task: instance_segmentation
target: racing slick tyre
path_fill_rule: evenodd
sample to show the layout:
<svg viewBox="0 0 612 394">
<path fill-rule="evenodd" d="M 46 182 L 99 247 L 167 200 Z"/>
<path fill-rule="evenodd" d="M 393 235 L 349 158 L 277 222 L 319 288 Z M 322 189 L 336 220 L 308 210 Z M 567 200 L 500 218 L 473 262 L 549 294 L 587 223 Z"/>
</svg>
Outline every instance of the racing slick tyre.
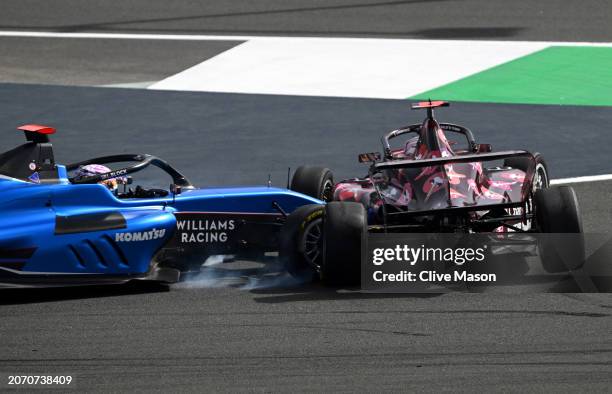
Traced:
<svg viewBox="0 0 612 394">
<path fill-rule="evenodd" d="M 290 189 L 297 192 L 325 201 L 331 201 L 333 197 L 333 188 L 334 184 L 332 171 L 327 168 L 315 166 L 300 166 L 298 168 L 293 176 Z"/>
<path fill-rule="evenodd" d="M 367 216 L 363 205 L 355 202 L 330 202 L 325 207 L 325 214 L 323 222 L 323 262 L 321 268 L 321 278 L 326 284 L 343 285 L 353 285 L 360 283 L 361 261 L 361 253 L 362 245 L 366 242 L 367 232 Z"/>
<path fill-rule="evenodd" d="M 532 181 L 534 192 L 539 189 L 547 188 L 549 185 L 549 178 L 547 165 L 541 154 L 536 152 L 533 156 L 534 156 L 536 166 L 533 180 Z M 504 166 L 518 169 L 527 172 L 531 164 L 531 159 L 528 157 L 512 157 L 504 160 Z"/>
<path fill-rule="evenodd" d="M 319 279 L 319 273 L 322 257 L 322 233 L 324 206 L 316 204 L 305 205 L 298 208 L 288 216 L 279 236 L 279 256 L 285 270 L 293 277 L 306 283 L 312 282 Z"/>
<path fill-rule="evenodd" d="M 563 234 L 569 235 L 552 235 L 548 237 L 544 237 L 539 241 L 538 246 L 541 261 L 545 270 L 551 273 L 564 272 L 581 268 L 584 263 L 585 251 L 582 223 L 578 201 L 574 189 L 568 186 L 560 186 L 537 190 L 534 199 L 537 230 L 542 233 Z M 576 234 L 574 236 L 568 234 Z"/>
</svg>

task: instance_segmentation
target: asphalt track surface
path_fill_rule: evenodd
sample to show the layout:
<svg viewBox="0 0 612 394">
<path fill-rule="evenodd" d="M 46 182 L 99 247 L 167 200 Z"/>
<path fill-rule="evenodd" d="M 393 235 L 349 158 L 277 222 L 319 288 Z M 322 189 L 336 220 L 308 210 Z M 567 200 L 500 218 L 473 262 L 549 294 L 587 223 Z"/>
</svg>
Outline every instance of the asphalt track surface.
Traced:
<svg viewBox="0 0 612 394">
<path fill-rule="evenodd" d="M 128 2 L 67 0 L 48 2 L 37 0 L 7 0 L 2 3 L 0 30 L 37 30 L 65 32 L 99 31 L 204 34 L 245 34 L 392 37 L 470 39 L 571 41 L 611 41 L 609 22 L 612 15 L 612 6 L 607 0 L 584 0 L 577 3 L 563 0 L 523 0 L 510 2 L 503 0 L 274 0 L 257 1 L 241 0 L 200 2 L 187 0 L 169 2 L 162 0 L 133 0 Z"/>
<path fill-rule="evenodd" d="M 305 164 L 323 165 L 333 169 L 337 179 L 364 175 L 367 169 L 356 161 L 358 152 L 381 151 L 380 138 L 383 133 L 405 125 L 422 121 L 424 113 L 410 110 L 408 100 L 386 100 L 153 91 L 145 90 L 8 84 L 0 84 L 0 123 L 6 128 L 1 145 L 5 149 L 22 142 L 23 134 L 10 129 L 26 123 L 49 124 L 59 130 L 53 137 L 57 160 L 66 164 L 98 156 L 120 153 L 150 153 L 166 159 L 197 185 L 206 186 L 241 184 L 266 184 L 270 173 L 274 185 L 286 186 L 287 168 Z M 495 150 L 524 149 L 541 152 L 547 160 L 552 178 L 559 178 L 612 173 L 612 163 L 609 159 L 612 134 L 605 131 L 612 122 L 612 107 L 539 106 L 471 103 L 453 103 L 450 107 L 437 111 L 438 120 L 465 125 L 471 128 L 479 142 L 492 144 Z"/>
<path fill-rule="evenodd" d="M 209 1 L 203 2 L 185 0 L 169 2 L 161 0 L 133 0 L 128 2 L 65 0 L 46 2 L 38 0 L 9 0 L 1 2 L 0 31 L 25 31 L 129 33 L 253 35 L 407 38 L 612 42 L 609 22 L 612 17 L 612 5 L 604 0 L 589 0 L 578 2 L 559 0 L 530 1 L 478 0 L 324 0 Z M 36 83 L 66 85 L 108 85 L 127 84 L 143 86 L 167 77 L 205 60 L 242 42 L 191 42 L 150 40 L 76 39 L 0 37 L 0 82 Z"/>
<path fill-rule="evenodd" d="M 293 284 L 271 266 L 232 262 L 228 266 L 208 268 L 203 277 L 165 289 L 136 286 L 3 292 L 0 303 L 1 337 L 0 373 L 74 374 L 78 389 L 98 391 L 124 390 L 245 391 L 472 391 L 476 390 L 607 391 L 611 382 L 612 300 L 606 294 L 526 294 L 510 287 L 489 294 L 399 295 L 362 294 L 355 290 Z M 60 130 L 54 139 L 58 161 L 66 162 L 103 154 L 134 151 L 154 153 L 169 160 L 200 185 L 265 183 L 268 171 L 276 179 L 285 180 L 285 166 L 314 161 L 325 163 L 344 176 L 362 172 L 354 153 L 378 148 L 378 138 L 382 131 L 420 119 L 421 113 L 409 112 L 406 101 L 289 97 L 168 92 L 117 89 L 5 84 L 0 86 L 0 124 L 15 125 L 32 121 L 52 124 Z M 610 122 L 612 111 L 607 108 L 458 104 L 439 112 L 442 118 L 472 126 L 478 137 L 501 148 L 528 147 L 542 150 L 550 159 L 551 171 L 558 177 L 610 172 L 606 149 L 589 149 L 584 154 L 578 140 L 597 141 L 595 147 L 609 143 L 599 126 Z M 608 203 L 612 182 L 576 184 L 588 232 L 606 232 L 612 217 Z M 3 149 L 21 142 L 21 133 L 4 130 Z"/>
<path fill-rule="evenodd" d="M 7 373 L 73 374 L 78 390 L 151 392 L 172 391 L 340 391 L 487 391 L 608 392 L 612 381 L 612 298 L 607 294 L 525 294 L 511 288 L 488 294 L 403 295 L 365 295 L 354 290 L 296 285 L 255 264 L 233 263 L 210 270 L 214 275 L 166 289 L 129 286 L 2 292 L 0 301 L 0 387 L 5 390 Z M 269 172 L 275 184 L 284 185 L 286 167 L 311 162 L 331 166 L 339 177 L 362 174 L 355 153 L 379 149 L 378 137 L 386 130 L 420 120 L 421 114 L 410 112 L 405 101 L 141 91 L 137 90 L 4 84 L 0 86 L 0 124 L 4 127 L 1 150 L 20 144 L 22 136 L 10 128 L 28 122 L 48 123 L 59 128 L 54 140 L 58 160 L 66 162 L 109 153 L 147 151 L 168 159 L 199 185 L 265 183 Z M 573 4 L 563 1 L 518 2 L 486 1 L 356 1 L 174 2 L 171 10 L 161 1 L 140 2 L 80 1 L 3 1 L 0 30 L 20 30 L 307 35 L 536 40 L 611 41 L 609 2 L 589 1 Z M 472 127 L 478 139 L 500 149 L 525 147 L 545 153 L 554 178 L 610 173 L 608 126 L 612 117 L 610 108 L 503 105 L 457 103 L 439 113 L 441 119 Z M 13 74 L 0 81 L 37 83 L 108 84 L 152 81 L 224 49 L 199 43 L 197 59 L 189 46 L 165 47 L 157 41 L 148 49 L 123 49 L 125 42 L 96 43 L 114 55 L 113 62 L 82 44 L 40 39 L 36 42 L 0 39 L 0 49 L 9 66 L 23 60 L 26 75 Z M 612 217 L 609 205 L 612 181 L 575 184 L 588 232 L 608 232 Z M 85 57 L 90 56 L 113 68 L 97 79 Z M 54 69 L 32 61 L 48 45 L 58 45 L 57 50 L 45 52 Z M 161 50 L 173 51 L 172 60 L 160 60 Z M 66 66 L 70 72 L 47 76 Z"/>
<path fill-rule="evenodd" d="M 0 60 L 1 67 L 0 82 L 42 83 L 60 85 L 106 85 L 144 83 L 157 81 L 201 62 L 239 44 L 241 41 L 218 41 L 212 42 L 137 40 L 77 39 L 66 38 L 58 39 L 49 39 L 14 37 L 1 37 L 0 42 Z"/>
<path fill-rule="evenodd" d="M 4 373 L 73 374 L 78 390 L 103 392 L 116 391 L 151 392 L 174 391 L 223 392 L 407 392 L 412 391 L 445 392 L 608 392 L 610 385 L 612 304 L 609 297 L 590 295 L 502 295 L 454 294 L 426 296 L 370 295 L 313 287 L 279 288 L 245 291 L 230 286 L 219 288 L 187 288 L 156 292 L 122 288 L 47 292 L 36 299 L 24 297 L 31 304 L 2 305 L 2 352 L 0 368 Z"/>
</svg>

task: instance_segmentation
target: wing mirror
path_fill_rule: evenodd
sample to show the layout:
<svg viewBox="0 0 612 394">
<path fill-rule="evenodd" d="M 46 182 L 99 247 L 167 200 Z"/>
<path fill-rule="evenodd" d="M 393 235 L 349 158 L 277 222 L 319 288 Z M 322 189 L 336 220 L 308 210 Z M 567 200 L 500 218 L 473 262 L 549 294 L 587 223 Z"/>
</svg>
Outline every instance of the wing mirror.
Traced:
<svg viewBox="0 0 612 394">
<path fill-rule="evenodd" d="M 176 196 L 181 194 L 182 192 L 182 187 L 173 183 L 170 186 L 170 191 L 172 194 L 172 204 L 176 203 L 175 202 Z"/>
<path fill-rule="evenodd" d="M 485 153 L 492 152 L 492 148 L 491 144 L 476 144 L 475 149 L 476 147 L 475 151 L 478 153 Z"/>
<path fill-rule="evenodd" d="M 127 176 L 123 177 L 117 178 L 118 184 L 124 185 L 123 186 L 123 192 L 124 194 L 127 193 L 128 189 L 128 185 L 134 184 L 133 183 L 133 178 L 130 176 Z"/>
<path fill-rule="evenodd" d="M 358 155 L 358 159 L 359 163 L 370 163 L 378 161 L 382 160 L 381 159 L 381 153 L 379 152 L 371 152 L 369 153 L 361 153 Z"/>
<path fill-rule="evenodd" d="M 171 184 L 170 186 L 170 190 L 173 195 L 180 195 L 182 192 L 182 187 L 178 185 L 175 184 Z"/>
</svg>

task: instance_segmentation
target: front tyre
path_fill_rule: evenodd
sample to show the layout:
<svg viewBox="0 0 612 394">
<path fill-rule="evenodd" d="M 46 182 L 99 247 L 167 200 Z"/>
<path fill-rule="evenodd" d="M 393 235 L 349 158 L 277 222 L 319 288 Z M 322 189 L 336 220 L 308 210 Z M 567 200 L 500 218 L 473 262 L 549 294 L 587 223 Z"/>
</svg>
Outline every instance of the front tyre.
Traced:
<svg viewBox="0 0 612 394">
<path fill-rule="evenodd" d="M 315 166 L 301 166 L 300 165 L 293 176 L 290 189 L 297 192 L 325 201 L 331 201 L 333 197 L 333 188 L 334 184 L 332 171 L 327 168 Z"/>
<path fill-rule="evenodd" d="M 538 246 L 542 263 L 545 270 L 552 273 L 578 269 L 582 267 L 585 257 L 585 250 L 583 234 L 583 230 L 578 201 L 574 189 L 568 186 L 559 186 L 539 190 L 535 192 L 534 200 L 537 230 L 542 233 L 563 234 L 577 234 L 573 236 L 552 235 L 541 240 Z"/>
<path fill-rule="evenodd" d="M 279 235 L 279 256 L 285 270 L 293 277 L 305 283 L 313 282 L 319 280 L 319 273 L 322 260 L 322 232 L 324 209 L 323 205 L 316 204 L 300 206 L 289 215 Z"/>
</svg>

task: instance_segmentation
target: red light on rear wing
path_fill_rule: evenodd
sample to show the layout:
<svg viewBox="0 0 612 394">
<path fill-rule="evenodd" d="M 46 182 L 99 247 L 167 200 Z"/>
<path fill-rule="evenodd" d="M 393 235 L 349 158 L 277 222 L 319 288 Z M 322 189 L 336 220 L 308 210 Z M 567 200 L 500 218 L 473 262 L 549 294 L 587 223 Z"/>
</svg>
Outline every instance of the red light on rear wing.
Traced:
<svg viewBox="0 0 612 394">
<path fill-rule="evenodd" d="M 412 109 L 423 109 L 432 108 L 443 107 L 447 107 L 450 105 L 449 102 L 443 101 L 423 101 L 425 102 L 420 102 L 412 104 Z"/>
</svg>

